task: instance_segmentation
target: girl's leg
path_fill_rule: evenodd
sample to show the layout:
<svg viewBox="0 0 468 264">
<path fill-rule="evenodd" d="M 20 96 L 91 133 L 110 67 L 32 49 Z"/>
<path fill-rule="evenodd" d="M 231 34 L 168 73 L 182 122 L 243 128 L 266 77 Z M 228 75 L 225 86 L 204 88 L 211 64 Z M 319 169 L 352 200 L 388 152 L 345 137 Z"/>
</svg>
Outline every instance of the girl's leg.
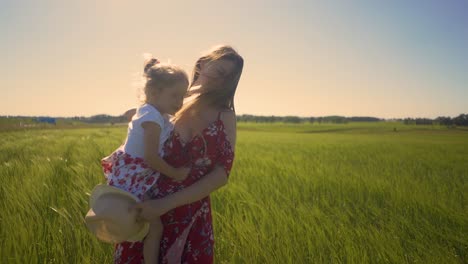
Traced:
<svg viewBox="0 0 468 264">
<path fill-rule="evenodd" d="M 147 236 L 145 237 L 144 242 L 143 255 L 144 253 L 144 263 L 147 264 L 157 264 L 158 262 L 160 247 L 160 241 L 162 236 L 163 226 L 163 225 L 160 219 L 157 220 L 157 221 L 150 223 L 150 228 Z"/>
</svg>

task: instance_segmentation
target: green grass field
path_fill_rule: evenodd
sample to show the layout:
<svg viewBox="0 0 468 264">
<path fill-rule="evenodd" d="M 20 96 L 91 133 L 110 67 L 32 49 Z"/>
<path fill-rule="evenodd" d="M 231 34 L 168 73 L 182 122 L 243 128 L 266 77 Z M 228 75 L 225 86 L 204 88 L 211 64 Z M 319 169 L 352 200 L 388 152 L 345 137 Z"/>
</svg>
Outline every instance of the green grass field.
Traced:
<svg viewBox="0 0 468 264">
<path fill-rule="evenodd" d="M 408 126 L 390 123 L 333 125 L 303 124 L 297 125 L 240 123 L 235 161 L 229 184 L 212 195 L 215 235 L 215 259 L 217 263 L 468 263 L 468 212 L 467 208 L 468 152 L 468 131 L 449 129 L 437 126 Z M 84 129 L 0 131 L 0 263 L 112 263 L 112 245 L 101 243 L 90 234 L 84 225 L 83 218 L 88 209 L 88 194 L 95 185 L 104 181 L 99 160 L 120 145 L 125 138 L 126 127 Z"/>
</svg>

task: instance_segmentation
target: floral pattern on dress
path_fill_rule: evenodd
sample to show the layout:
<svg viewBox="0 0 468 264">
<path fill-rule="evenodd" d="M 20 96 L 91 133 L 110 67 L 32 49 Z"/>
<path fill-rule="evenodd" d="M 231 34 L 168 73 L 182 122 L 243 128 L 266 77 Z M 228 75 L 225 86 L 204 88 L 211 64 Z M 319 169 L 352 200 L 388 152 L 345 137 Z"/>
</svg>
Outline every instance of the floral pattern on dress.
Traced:
<svg viewBox="0 0 468 264">
<path fill-rule="evenodd" d="M 201 134 L 194 137 L 189 142 L 184 142 L 178 133 L 174 131 L 164 145 L 165 159 L 169 164 L 175 167 L 192 166 L 188 177 L 182 182 L 175 181 L 168 177 L 161 175 L 154 186 L 148 193 L 153 199 L 161 198 L 181 190 L 191 185 L 213 170 L 216 165 L 222 165 L 228 177 L 232 166 L 234 157 L 234 153 L 226 134 L 222 120 L 218 116 L 217 120 L 204 129 Z M 213 263 L 214 251 L 214 239 L 210 197 L 208 196 L 198 201 L 172 209 L 161 217 L 164 227 L 160 247 L 160 263 L 166 264 L 181 263 Z M 116 264 L 143 264 L 143 244 L 139 242 L 124 242 L 115 245 L 114 258 Z"/>
</svg>

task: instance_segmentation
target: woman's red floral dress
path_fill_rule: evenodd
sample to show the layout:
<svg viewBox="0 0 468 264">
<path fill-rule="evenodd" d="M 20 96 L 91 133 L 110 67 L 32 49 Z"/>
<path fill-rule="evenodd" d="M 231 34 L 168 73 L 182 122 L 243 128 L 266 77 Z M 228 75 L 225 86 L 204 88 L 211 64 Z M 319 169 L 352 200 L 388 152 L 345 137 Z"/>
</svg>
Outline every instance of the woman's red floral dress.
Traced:
<svg viewBox="0 0 468 264">
<path fill-rule="evenodd" d="M 184 142 L 178 133 L 173 131 L 164 148 L 166 161 L 173 166 L 178 167 L 190 165 L 192 169 L 187 179 L 182 182 L 177 182 L 163 175 L 157 179 L 156 183 L 150 191 L 151 198 L 160 198 L 178 191 L 192 184 L 213 170 L 216 165 L 221 165 L 229 176 L 234 156 L 233 151 L 224 129 L 224 125 L 218 114 L 218 119 L 203 130 L 201 134 L 194 137 L 188 142 Z M 161 216 L 164 227 L 163 235 L 160 246 L 160 263 L 213 263 L 213 252 L 214 241 L 210 197 L 208 196 L 196 202 L 176 208 Z M 125 242 L 115 245 L 114 260 L 117 264 L 143 263 L 143 242 Z"/>
</svg>

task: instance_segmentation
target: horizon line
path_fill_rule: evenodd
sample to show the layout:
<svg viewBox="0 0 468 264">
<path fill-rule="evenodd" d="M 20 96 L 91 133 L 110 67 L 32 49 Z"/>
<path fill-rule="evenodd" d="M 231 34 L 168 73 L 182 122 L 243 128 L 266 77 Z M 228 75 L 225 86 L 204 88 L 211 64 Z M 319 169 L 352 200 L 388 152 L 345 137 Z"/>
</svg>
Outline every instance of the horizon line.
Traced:
<svg viewBox="0 0 468 264">
<path fill-rule="evenodd" d="M 243 113 L 245 114 L 236 114 L 236 116 L 241 116 L 245 115 L 259 117 L 289 117 L 308 118 L 331 117 L 335 117 L 354 118 L 358 117 L 365 118 L 375 118 L 383 120 L 389 120 L 410 118 L 417 119 L 415 118 L 426 119 L 435 119 L 439 117 L 448 117 L 453 118 L 457 117 L 461 115 L 467 115 L 468 113 L 460 113 L 457 115 L 452 116 L 448 115 L 439 115 L 436 117 L 417 117 L 413 116 L 397 117 L 391 117 L 387 118 L 375 116 L 367 115 L 349 115 L 351 116 L 335 114 L 327 115 L 318 115 L 316 116 L 312 115 L 308 116 L 294 115 L 269 115 L 249 114 Z M 101 116 L 120 117 L 124 115 L 124 112 L 120 115 L 114 115 L 102 113 L 88 116 L 81 115 L 65 116 L 41 115 L 0 115 L 0 118 L 30 118 L 41 117 L 62 118 L 88 118 L 96 116 Z"/>
</svg>

